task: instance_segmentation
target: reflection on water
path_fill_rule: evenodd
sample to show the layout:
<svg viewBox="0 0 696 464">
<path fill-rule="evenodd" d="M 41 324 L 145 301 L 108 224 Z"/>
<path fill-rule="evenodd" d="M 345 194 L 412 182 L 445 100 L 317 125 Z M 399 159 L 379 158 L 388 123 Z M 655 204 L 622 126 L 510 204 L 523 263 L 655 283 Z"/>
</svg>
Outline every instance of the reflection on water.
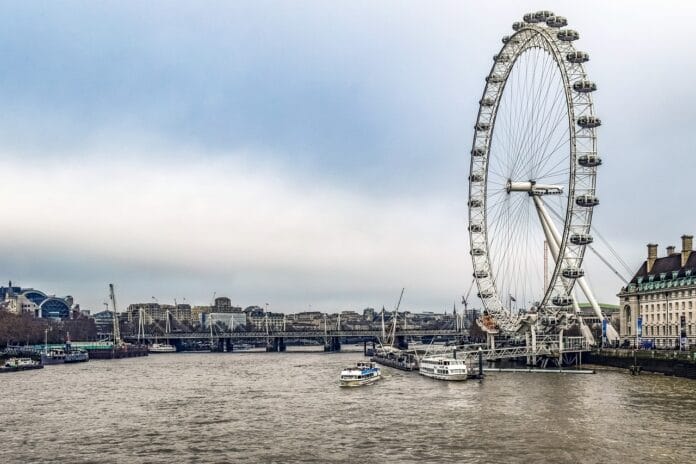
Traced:
<svg viewBox="0 0 696 464">
<path fill-rule="evenodd" d="M 623 372 L 601 372 L 595 375 L 544 375 L 504 373 L 490 374 L 484 382 L 445 383 L 385 367 L 383 381 L 362 388 L 340 389 L 337 382 L 340 368 L 362 358 L 360 353 L 254 353 L 186 353 L 48 367 L 44 369 L 0 376 L 0 463 L 53 462 L 235 462 L 505 462 L 580 462 L 584 463 L 693 462 L 696 455 L 696 381 L 652 375 L 633 377 Z"/>
</svg>

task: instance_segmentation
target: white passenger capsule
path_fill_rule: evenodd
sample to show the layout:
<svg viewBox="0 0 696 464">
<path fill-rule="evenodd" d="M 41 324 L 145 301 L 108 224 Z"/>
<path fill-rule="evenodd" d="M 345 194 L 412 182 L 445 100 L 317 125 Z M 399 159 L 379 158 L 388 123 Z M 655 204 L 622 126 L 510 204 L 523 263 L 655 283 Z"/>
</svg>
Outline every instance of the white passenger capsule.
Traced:
<svg viewBox="0 0 696 464">
<path fill-rule="evenodd" d="M 581 127 L 585 129 L 594 128 L 601 126 L 601 120 L 597 117 L 593 115 L 582 115 L 577 120 L 577 124 Z"/>
<path fill-rule="evenodd" d="M 490 124 L 488 123 L 480 122 L 475 125 L 475 129 L 478 131 L 488 131 L 490 128 Z"/>
<path fill-rule="evenodd" d="M 571 42 L 579 39 L 579 34 L 577 31 L 570 29 L 566 29 L 559 31 L 557 34 L 557 38 L 562 41 L 569 42 Z"/>
<path fill-rule="evenodd" d="M 497 54 L 493 56 L 493 60 L 496 62 L 508 62 L 510 58 L 509 55 L 500 53 L 502 54 Z"/>
<path fill-rule="evenodd" d="M 484 291 L 485 292 L 481 292 L 477 293 L 477 296 L 481 299 L 487 299 L 492 297 L 493 295 L 493 293 Z"/>
<path fill-rule="evenodd" d="M 578 165 L 585 167 L 594 167 L 599 166 L 603 163 L 601 159 L 598 155 L 592 154 L 583 154 L 578 157 Z"/>
<path fill-rule="evenodd" d="M 470 224 L 469 227 L 469 231 L 476 233 L 478 233 L 482 231 L 482 226 L 479 224 Z"/>
<path fill-rule="evenodd" d="M 472 156 L 477 157 L 484 156 L 485 154 L 485 149 L 481 148 L 474 148 L 473 150 L 472 148 L 471 154 Z"/>
<path fill-rule="evenodd" d="M 523 22 L 518 21 L 513 23 L 512 28 L 513 30 L 518 31 L 523 27 L 524 27 L 525 22 Z"/>
<path fill-rule="evenodd" d="M 566 54 L 566 59 L 570 62 L 576 64 L 580 64 L 589 61 L 589 53 L 582 51 L 574 51 Z"/>
<path fill-rule="evenodd" d="M 575 198 L 575 202 L 578 206 L 585 207 L 593 207 L 599 205 L 599 200 L 596 196 L 588 194 L 581 195 Z"/>
<path fill-rule="evenodd" d="M 546 19 L 546 23 L 549 27 L 558 28 L 564 27 L 568 24 L 566 18 L 562 16 L 552 16 Z"/>
<path fill-rule="evenodd" d="M 587 80 L 581 80 L 573 83 L 573 88 L 576 92 L 583 93 L 588 93 L 593 92 L 597 90 L 597 86 L 594 82 Z"/>
<path fill-rule="evenodd" d="M 494 105 L 495 101 L 494 99 L 488 98 L 484 98 L 479 101 L 480 105 L 484 107 L 490 107 Z"/>
<path fill-rule="evenodd" d="M 487 278 L 489 274 L 487 271 L 477 271 L 473 273 L 473 276 L 476 278 Z"/>
<path fill-rule="evenodd" d="M 478 208 L 482 206 L 482 201 L 478 199 L 471 199 L 473 200 L 469 200 L 468 205 L 469 207 Z"/>
<path fill-rule="evenodd" d="M 572 244 L 577 245 L 587 245 L 592 243 L 593 242 L 593 238 L 591 235 L 587 234 L 574 234 L 570 236 L 570 240 Z"/>
<path fill-rule="evenodd" d="M 476 256 L 481 256 L 485 255 L 485 251 L 483 249 L 479 248 L 473 248 L 470 252 L 471 255 Z"/>
<path fill-rule="evenodd" d="M 483 176 L 480 174 L 474 173 L 469 176 L 469 180 L 472 182 L 482 182 L 483 180 Z"/>
<path fill-rule="evenodd" d="M 537 23 L 540 21 L 536 19 L 535 14 L 536 13 L 528 13 L 523 16 L 523 18 L 524 22 L 529 23 Z"/>
<path fill-rule="evenodd" d="M 490 75 L 486 77 L 486 82 L 491 83 L 500 83 L 504 81 L 504 79 L 502 76 L 496 75 Z"/>
<path fill-rule="evenodd" d="M 553 12 L 546 10 L 542 10 L 544 11 L 538 11 L 534 13 L 534 17 L 537 21 L 538 22 L 543 22 L 545 23 L 547 19 L 554 16 Z"/>
<path fill-rule="evenodd" d="M 560 295 L 553 297 L 552 302 L 555 306 L 562 306 L 562 307 L 571 305 L 573 301 L 571 296 L 567 295 Z"/>
<path fill-rule="evenodd" d="M 581 277 L 584 276 L 584 271 L 583 269 L 571 267 L 572 268 L 567 268 L 563 269 L 562 274 L 563 277 L 572 279 L 576 279 Z"/>
</svg>

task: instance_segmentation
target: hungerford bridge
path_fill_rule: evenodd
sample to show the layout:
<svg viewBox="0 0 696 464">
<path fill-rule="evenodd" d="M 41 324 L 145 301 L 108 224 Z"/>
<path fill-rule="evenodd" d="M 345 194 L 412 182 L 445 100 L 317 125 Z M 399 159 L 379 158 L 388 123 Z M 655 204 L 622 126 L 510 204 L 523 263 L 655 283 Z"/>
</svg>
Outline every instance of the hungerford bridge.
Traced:
<svg viewBox="0 0 696 464">
<path fill-rule="evenodd" d="M 182 333 L 123 335 L 124 341 L 151 343 L 164 337 L 168 342 L 179 345 L 186 341 L 207 341 L 219 351 L 233 352 L 235 343 L 251 339 L 266 340 L 266 350 L 270 352 L 286 352 L 286 340 L 304 340 L 308 339 L 323 340 L 324 351 L 331 352 L 340 351 L 342 338 L 361 338 L 367 349 L 367 340 L 371 339 L 372 344 L 381 342 L 399 349 L 408 349 L 408 340 L 416 338 L 424 339 L 433 338 L 452 341 L 463 356 L 473 356 L 481 353 L 485 360 L 492 361 L 503 359 L 527 358 L 528 364 L 545 364 L 549 359 L 558 360 L 558 365 L 576 363 L 580 353 L 590 350 L 590 346 L 584 337 L 550 336 L 537 337 L 522 346 L 495 346 L 492 336 L 488 338 L 490 344 L 481 350 L 478 345 L 461 345 L 466 333 L 461 329 L 401 329 L 393 327 L 389 334 L 383 330 L 304 330 L 233 332 L 196 332 Z"/>
<path fill-rule="evenodd" d="M 247 341 L 251 339 L 259 340 L 266 340 L 266 351 L 281 352 L 286 350 L 286 340 L 323 340 L 325 351 L 340 351 L 341 340 L 347 338 L 359 338 L 365 341 L 370 340 L 376 343 L 380 340 L 390 340 L 389 344 L 400 349 L 408 349 L 408 339 L 438 338 L 444 340 L 458 341 L 465 335 L 461 330 L 447 329 L 432 330 L 422 329 L 396 329 L 393 333 L 386 335 L 380 330 L 281 330 L 220 332 L 216 331 L 206 332 L 180 332 L 153 334 L 142 333 L 138 334 L 125 334 L 121 337 L 126 341 L 151 343 L 159 339 L 165 339 L 170 343 L 177 345 L 187 341 L 208 341 L 220 351 L 233 351 L 235 342 Z"/>
</svg>

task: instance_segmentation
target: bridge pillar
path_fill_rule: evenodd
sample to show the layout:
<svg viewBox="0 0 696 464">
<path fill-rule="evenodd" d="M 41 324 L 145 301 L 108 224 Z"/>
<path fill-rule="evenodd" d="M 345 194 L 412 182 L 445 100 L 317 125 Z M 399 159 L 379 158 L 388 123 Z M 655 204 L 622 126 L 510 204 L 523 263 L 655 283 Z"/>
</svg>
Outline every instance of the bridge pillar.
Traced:
<svg viewBox="0 0 696 464">
<path fill-rule="evenodd" d="M 286 352 L 286 346 L 283 337 L 272 337 L 274 338 L 267 341 L 266 350 L 268 352 Z"/>
<path fill-rule="evenodd" d="M 330 336 L 332 337 L 329 337 L 325 345 L 324 346 L 324 351 L 327 352 L 340 352 L 341 348 L 340 338 L 335 336 Z"/>
<path fill-rule="evenodd" d="M 563 342 L 563 336 L 564 330 L 561 329 L 559 333 L 559 357 L 558 362 L 559 368 L 563 366 L 563 353 L 564 349 Z"/>
<path fill-rule="evenodd" d="M 495 338 L 494 334 L 488 333 L 489 332 L 486 333 L 487 337 L 487 347 L 492 350 L 496 349 L 495 348 Z"/>
<path fill-rule="evenodd" d="M 530 333 L 532 351 L 533 353 L 532 358 L 532 362 L 535 367 L 537 364 L 537 357 L 536 353 L 537 345 L 536 333 L 536 329 L 534 325 L 532 325 L 530 329 L 531 335 Z"/>
<path fill-rule="evenodd" d="M 396 336 L 395 340 L 395 344 L 397 348 L 403 350 L 408 349 L 408 342 L 405 336 Z"/>
</svg>

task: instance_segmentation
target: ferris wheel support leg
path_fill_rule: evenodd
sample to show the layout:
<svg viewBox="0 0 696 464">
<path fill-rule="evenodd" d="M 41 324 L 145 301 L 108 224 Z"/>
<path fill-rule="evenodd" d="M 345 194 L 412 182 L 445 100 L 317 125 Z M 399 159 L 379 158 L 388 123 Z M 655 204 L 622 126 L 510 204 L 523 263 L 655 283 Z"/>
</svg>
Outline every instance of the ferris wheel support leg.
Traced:
<svg viewBox="0 0 696 464">
<path fill-rule="evenodd" d="M 540 197 L 536 195 L 533 197 L 535 205 L 553 257 L 557 262 L 560 251 L 560 235 L 556 229 L 547 212 Z M 600 320 L 604 320 L 604 316 L 595 297 L 584 276 L 575 279 L 590 303 L 596 315 Z M 618 335 L 612 325 L 608 324 L 606 337 L 611 341 L 618 340 Z M 575 312 L 579 314 L 579 307 L 573 298 Z M 590 343 L 594 343 L 594 337 L 591 336 Z M 586 331 L 589 333 L 589 329 Z"/>
<path fill-rule="evenodd" d="M 488 349 L 493 350 L 495 349 L 495 335 L 491 333 L 487 332 L 487 345 Z"/>
</svg>

